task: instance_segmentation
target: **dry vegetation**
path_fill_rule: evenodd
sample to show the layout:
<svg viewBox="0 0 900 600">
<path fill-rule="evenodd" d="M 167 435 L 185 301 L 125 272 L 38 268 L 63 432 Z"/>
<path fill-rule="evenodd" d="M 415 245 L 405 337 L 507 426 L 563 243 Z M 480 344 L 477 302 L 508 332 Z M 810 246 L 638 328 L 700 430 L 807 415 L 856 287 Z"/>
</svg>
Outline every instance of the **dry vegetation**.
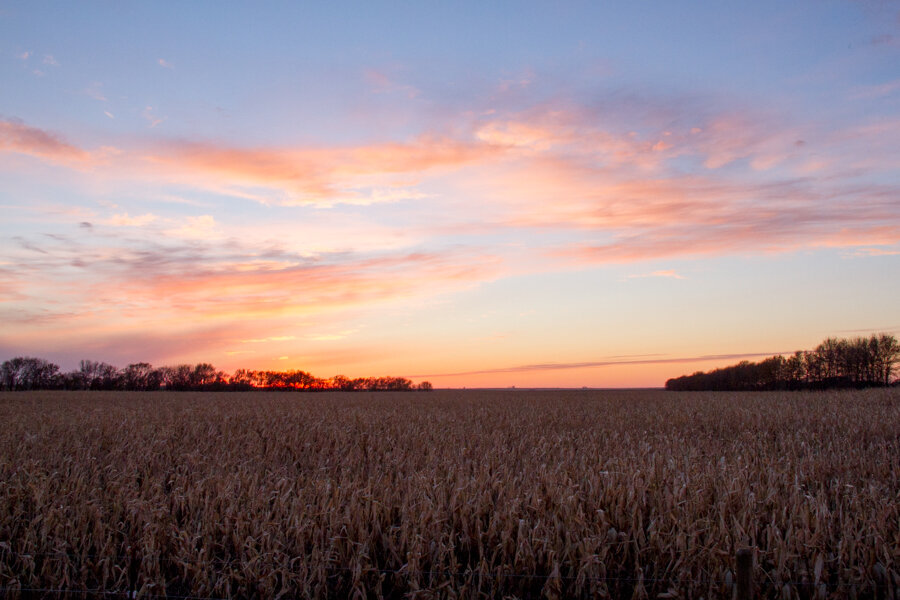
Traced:
<svg viewBox="0 0 900 600">
<path fill-rule="evenodd" d="M 411 394 L 9 393 L 0 398 L 0 596 L 45 595 L 15 590 L 56 588 L 210 597 L 622 597 L 730 597 L 735 548 L 748 544 L 759 548 L 755 582 L 764 597 L 896 597 L 900 591 L 900 392 L 886 389 L 836 393 L 488 392 Z"/>
</svg>

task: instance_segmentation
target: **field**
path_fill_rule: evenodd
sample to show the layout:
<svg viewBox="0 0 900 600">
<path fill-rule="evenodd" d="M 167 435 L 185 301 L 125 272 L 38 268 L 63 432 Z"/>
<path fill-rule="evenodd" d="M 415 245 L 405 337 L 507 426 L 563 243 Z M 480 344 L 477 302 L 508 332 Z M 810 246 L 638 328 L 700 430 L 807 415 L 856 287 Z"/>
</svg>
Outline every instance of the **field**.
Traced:
<svg viewBox="0 0 900 600">
<path fill-rule="evenodd" d="M 351 597 L 480 598 L 498 597 L 731 598 L 735 550 L 746 545 L 758 548 L 754 580 L 759 598 L 896 598 L 900 593 L 900 389 L 831 393 L 683 393 L 648 391 L 357 393 L 207 393 L 45 392 L 0 394 L 0 594 L 11 598 L 54 596 L 51 590 L 136 593 L 140 596 L 339 598 Z"/>
</svg>

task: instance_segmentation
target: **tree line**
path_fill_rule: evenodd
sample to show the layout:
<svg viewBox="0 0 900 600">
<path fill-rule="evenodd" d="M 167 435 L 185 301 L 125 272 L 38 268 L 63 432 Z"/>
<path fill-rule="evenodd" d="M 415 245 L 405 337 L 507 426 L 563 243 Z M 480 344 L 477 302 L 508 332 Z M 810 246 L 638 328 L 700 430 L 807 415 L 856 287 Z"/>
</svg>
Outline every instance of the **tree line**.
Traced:
<svg viewBox="0 0 900 600">
<path fill-rule="evenodd" d="M 788 356 L 777 355 L 758 362 L 743 361 L 735 365 L 671 379 L 666 382 L 666 389 L 677 391 L 719 390 L 723 391 L 760 390 L 788 390 L 873 387 L 897 384 L 893 379 L 896 364 L 900 361 L 900 345 L 894 336 L 885 334 L 874 334 L 868 338 L 860 337 L 849 339 L 827 338 L 813 351 L 798 351 Z"/>
<path fill-rule="evenodd" d="M 240 369 L 229 375 L 208 363 L 155 367 L 145 362 L 134 363 L 120 369 L 108 363 L 82 359 L 78 369 L 63 373 L 59 366 L 45 359 L 29 357 L 16 357 L 0 364 L 0 390 L 109 390 L 150 391 L 155 390 L 202 391 L 295 390 L 320 391 L 391 391 L 432 390 L 432 385 L 426 381 L 415 384 L 410 380 L 402 377 L 376 377 L 350 378 L 340 375 L 323 379 L 301 370 L 273 371 Z"/>
</svg>

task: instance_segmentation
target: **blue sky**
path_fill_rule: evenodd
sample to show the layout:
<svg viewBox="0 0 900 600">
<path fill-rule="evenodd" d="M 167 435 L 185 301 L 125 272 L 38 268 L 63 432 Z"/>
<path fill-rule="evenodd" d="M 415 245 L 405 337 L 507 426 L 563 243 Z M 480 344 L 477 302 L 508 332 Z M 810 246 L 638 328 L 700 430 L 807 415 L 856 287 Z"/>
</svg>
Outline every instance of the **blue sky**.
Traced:
<svg viewBox="0 0 900 600">
<path fill-rule="evenodd" d="M 91 4 L 0 3 L 0 237 L 0 354 L 38 354 L 72 367 L 79 358 L 162 363 L 205 360 L 224 368 L 302 368 L 320 375 L 427 375 L 439 385 L 660 385 L 667 377 L 732 361 L 730 357 L 808 348 L 827 336 L 900 331 L 896 303 L 900 227 L 900 7 L 882 2 L 766 3 L 448 3 L 329 5 L 211 3 Z M 657 364 L 587 366 L 623 356 L 659 357 Z"/>
</svg>

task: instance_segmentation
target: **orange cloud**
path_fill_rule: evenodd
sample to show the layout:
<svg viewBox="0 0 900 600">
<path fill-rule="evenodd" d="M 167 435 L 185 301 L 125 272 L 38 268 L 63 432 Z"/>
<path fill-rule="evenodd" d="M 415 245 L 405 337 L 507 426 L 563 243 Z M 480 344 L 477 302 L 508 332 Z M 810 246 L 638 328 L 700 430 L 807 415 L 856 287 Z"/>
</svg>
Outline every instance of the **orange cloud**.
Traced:
<svg viewBox="0 0 900 600">
<path fill-rule="evenodd" d="M 395 252 L 370 255 L 339 253 L 306 258 L 263 246 L 248 246 L 235 240 L 174 243 L 167 240 L 135 246 L 131 230 L 122 239 L 95 231 L 89 233 L 93 246 L 87 246 L 71 238 L 50 239 L 31 250 L 23 246 L 8 269 L 0 265 L 0 283 L 9 283 L 0 312 L 4 322 L 3 347 L 14 353 L 27 346 L 30 352 L 52 352 L 53 357 L 96 357 L 121 363 L 131 360 L 147 360 L 159 365 L 178 361 L 213 360 L 218 367 L 231 368 L 249 365 L 239 352 L 255 349 L 253 367 L 267 356 L 288 355 L 304 368 L 323 358 L 322 346 L 352 332 L 347 321 L 388 306 L 416 305 L 436 294 L 463 289 L 496 276 L 501 267 L 499 258 L 464 252 Z M 342 348 L 342 353 L 352 351 L 368 360 L 383 354 L 379 349 Z M 96 246 L 104 240 L 112 243 L 106 247 Z"/>
<path fill-rule="evenodd" d="M 380 204 L 413 199 L 442 215 L 441 224 L 413 223 L 410 229 L 427 235 L 462 233 L 487 237 L 497 233 L 533 238 L 554 231 L 571 231 L 572 245 L 550 253 L 557 258 L 598 261 L 633 261 L 669 256 L 699 256 L 717 253 L 790 251 L 799 248 L 893 245 L 900 223 L 895 187 L 861 183 L 856 175 L 810 176 L 811 164 L 828 165 L 832 158 L 826 150 L 850 143 L 879 148 L 879 157 L 860 152 L 852 161 L 855 171 L 887 169 L 898 160 L 884 145 L 900 127 L 895 122 L 852 127 L 807 143 L 795 128 L 771 125 L 766 119 L 734 111 L 685 121 L 683 126 L 654 126 L 651 118 L 636 132 L 595 112 L 574 108 L 566 110 L 536 109 L 513 114 L 494 113 L 473 118 L 467 133 L 456 137 L 422 135 L 408 141 L 336 147 L 245 148 L 206 142 L 174 141 L 147 146 L 125 155 L 107 151 L 103 157 L 119 171 L 165 183 L 178 182 L 274 204 L 330 207 L 340 204 Z M 6 121 L 1 139 L 7 148 L 28 147 L 37 156 L 90 156 L 44 132 Z M 211 213 L 159 231 L 171 237 L 196 240 L 221 240 L 225 234 Z M 440 195 L 422 189 L 434 181 L 451 188 Z M 99 165 L 100 152 L 90 161 Z"/>
<path fill-rule="evenodd" d="M 395 143 L 345 148 L 247 149 L 201 143 L 174 143 L 163 145 L 144 157 L 152 164 L 165 167 L 167 173 L 201 185 L 241 191 L 254 198 L 264 200 L 267 196 L 254 193 L 251 188 L 262 188 L 281 191 L 287 196 L 275 199 L 277 203 L 288 204 L 332 205 L 338 203 L 369 204 L 403 198 L 422 198 L 423 194 L 385 177 L 408 173 L 420 175 L 427 171 L 444 168 L 453 169 L 486 157 L 492 150 L 483 145 L 442 138 L 424 136 L 408 143 Z"/>
<path fill-rule="evenodd" d="M 617 131 L 596 120 L 593 115 L 584 115 L 574 111 L 548 109 L 520 114 L 507 119 L 493 118 L 478 125 L 474 132 L 476 138 L 514 156 L 518 153 L 550 160 L 572 161 L 580 164 L 586 158 L 593 168 L 622 168 L 647 170 L 658 167 L 664 158 L 661 153 L 672 148 L 673 139 L 669 139 L 670 131 L 646 137 L 630 132 Z"/>
<path fill-rule="evenodd" d="M 230 265 L 194 273 L 163 274 L 130 282 L 120 292 L 158 299 L 180 314 L 194 314 L 203 319 L 257 318 L 325 312 L 353 306 L 368 306 L 387 299 L 406 298 L 422 293 L 433 293 L 435 287 L 454 282 L 465 285 L 482 280 L 492 271 L 491 260 L 481 259 L 475 264 L 439 254 L 414 253 L 388 257 L 363 259 L 344 263 L 320 264 L 311 263 L 276 270 L 242 271 Z"/>
<path fill-rule="evenodd" d="M 497 273 L 497 259 L 463 253 L 397 253 L 380 256 L 339 256 L 297 260 L 297 266 L 248 268 L 256 258 L 254 250 L 235 248 L 232 241 L 208 255 L 194 246 L 133 249 L 86 250 L 76 243 L 62 240 L 55 246 L 49 245 L 18 257 L 17 265 L 0 274 L 0 279 L 10 282 L 16 306 L 6 306 L 2 311 L 9 341 L 25 334 L 36 341 L 50 335 L 62 345 L 64 339 L 75 345 L 133 334 L 135 339 L 151 335 L 161 338 L 190 335 L 199 351 L 208 347 L 223 349 L 240 341 L 282 343 L 296 338 L 309 341 L 336 339 L 334 331 L 321 331 L 329 325 L 329 317 L 372 308 L 386 302 L 405 302 L 451 289 L 465 288 Z M 316 315 L 314 329 L 303 333 L 305 317 Z M 71 277 L 73 257 L 77 257 L 80 271 Z M 39 298 L 61 298 L 49 306 Z M 334 329 L 344 336 L 350 331 L 337 325 Z M 273 332 L 264 338 L 258 337 L 261 331 Z M 247 260 L 234 256 L 237 249 Z"/>
<path fill-rule="evenodd" d="M 565 143 L 572 140 L 572 131 L 556 131 L 539 125 L 516 121 L 493 121 L 487 123 L 476 131 L 476 137 L 486 143 L 500 146 L 523 147 L 544 151 L 559 143 Z"/>
<path fill-rule="evenodd" d="M 552 119 L 537 117 L 538 129 L 523 126 L 487 129 L 493 134 L 521 131 L 523 136 L 511 141 L 502 137 L 486 139 L 509 142 L 512 148 L 495 169 L 479 171 L 476 184 L 494 220 L 511 229 L 570 231 L 581 239 L 565 249 L 550 252 L 555 257 L 596 262 L 627 262 L 677 256 L 699 256 L 724 253 L 793 251 L 802 248 L 843 247 L 894 244 L 900 237 L 900 207 L 894 200 L 899 188 L 885 184 L 866 184 L 846 176 L 821 177 L 797 176 L 809 162 L 797 133 L 785 128 L 775 132 L 742 118 L 715 118 L 683 132 L 663 130 L 656 135 L 615 135 L 593 128 L 589 121 L 577 128 L 571 125 L 578 116 L 555 114 Z M 697 173 L 688 176 L 671 167 L 673 159 L 705 162 Z M 890 123 L 877 129 L 855 128 L 853 136 L 882 139 Z M 864 152 L 854 159 L 857 168 L 884 169 L 892 159 L 882 157 L 864 167 Z M 729 171 L 720 168 L 743 158 L 748 162 Z M 567 137 L 571 129 L 579 130 L 579 136 Z M 533 152 L 516 153 L 523 145 Z"/>
</svg>

